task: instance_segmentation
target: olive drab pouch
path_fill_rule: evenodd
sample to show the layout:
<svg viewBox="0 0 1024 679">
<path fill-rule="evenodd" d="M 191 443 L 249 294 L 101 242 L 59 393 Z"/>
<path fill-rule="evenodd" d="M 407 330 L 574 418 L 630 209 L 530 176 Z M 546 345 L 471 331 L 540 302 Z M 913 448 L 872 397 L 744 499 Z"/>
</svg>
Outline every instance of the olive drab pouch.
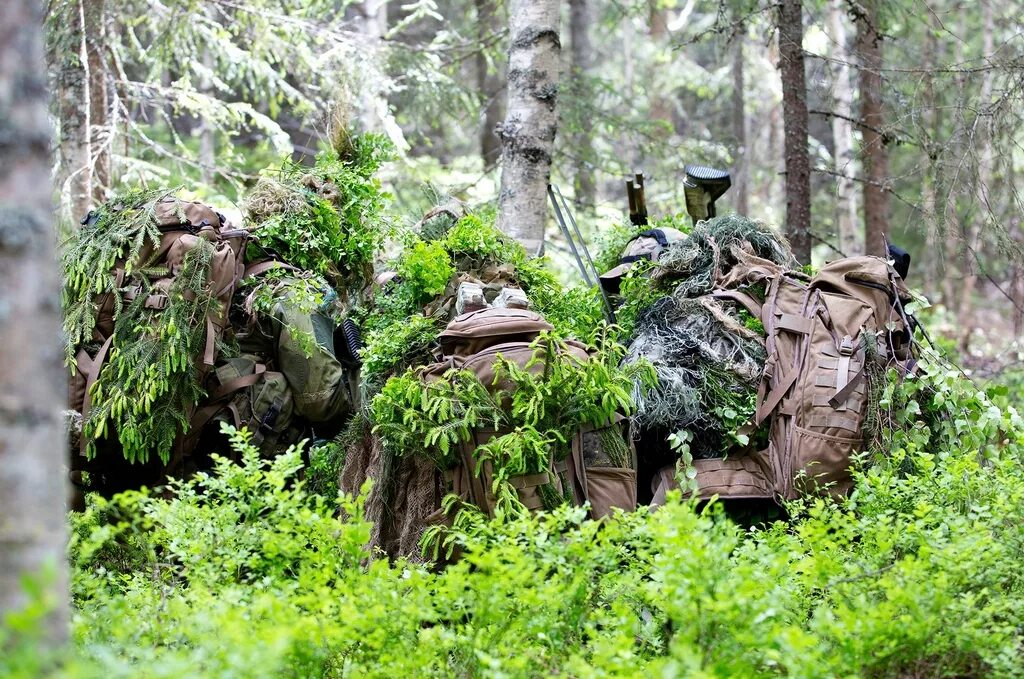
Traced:
<svg viewBox="0 0 1024 679">
<path fill-rule="evenodd" d="M 284 375 L 280 372 L 269 370 L 256 356 L 244 355 L 237 358 L 229 359 L 214 372 L 217 385 L 210 393 L 211 405 L 216 407 L 218 398 L 222 395 L 228 398 L 219 409 L 216 419 L 229 422 L 239 429 L 246 428 L 251 434 L 253 444 L 266 452 L 275 452 L 277 447 L 295 442 L 286 438 L 294 419 L 294 407 L 292 392 Z"/>
</svg>

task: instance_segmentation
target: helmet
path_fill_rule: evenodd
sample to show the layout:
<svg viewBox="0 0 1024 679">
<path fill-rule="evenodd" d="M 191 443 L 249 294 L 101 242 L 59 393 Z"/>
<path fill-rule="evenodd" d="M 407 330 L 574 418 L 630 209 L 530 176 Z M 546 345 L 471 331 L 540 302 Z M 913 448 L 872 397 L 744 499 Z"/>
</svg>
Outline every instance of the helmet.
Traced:
<svg viewBox="0 0 1024 679">
<path fill-rule="evenodd" d="M 685 234 L 677 229 L 669 228 L 655 228 L 641 232 L 628 242 L 621 255 L 619 265 L 600 275 L 601 285 L 607 292 L 617 294 L 621 279 L 636 262 L 642 260 L 656 262 L 663 251 L 672 244 L 685 238 Z"/>
</svg>

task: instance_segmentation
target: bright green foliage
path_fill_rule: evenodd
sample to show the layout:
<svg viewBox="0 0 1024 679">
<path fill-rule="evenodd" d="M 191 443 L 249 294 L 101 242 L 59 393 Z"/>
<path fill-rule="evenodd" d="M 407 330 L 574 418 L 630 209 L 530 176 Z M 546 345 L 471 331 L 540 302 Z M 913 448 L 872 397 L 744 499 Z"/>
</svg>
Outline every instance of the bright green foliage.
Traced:
<svg viewBox="0 0 1024 679">
<path fill-rule="evenodd" d="M 248 226 L 253 230 L 254 241 L 249 250 L 249 259 L 258 259 L 271 252 L 293 266 L 325 276 L 335 285 L 360 289 L 366 284 L 375 254 L 383 239 L 384 231 L 383 209 L 388 198 L 375 174 L 382 163 L 390 157 L 391 146 L 383 137 L 368 134 L 344 138 L 344 144 L 318 155 L 316 164 L 311 168 L 287 162 L 266 174 L 246 197 L 244 204 Z"/>
<path fill-rule="evenodd" d="M 434 297 L 443 293 L 454 271 L 445 248 L 435 242 L 418 241 L 406 250 L 399 264 L 398 274 L 412 290 L 414 300 L 419 304 L 427 303 Z"/>
<path fill-rule="evenodd" d="M 363 362 L 361 368 L 361 378 L 365 384 L 382 384 L 387 375 L 426 359 L 427 350 L 432 345 L 440 331 L 436 319 L 426 317 L 422 314 L 412 314 L 402 321 L 372 330 L 365 338 L 365 347 L 360 351 Z"/>
<path fill-rule="evenodd" d="M 113 265 L 124 259 L 126 274 L 142 270 L 150 263 L 139 259 L 141 255 L 160 244 L 160 233 L 153 219 L 154 202 L 170 192 L 131 190 L 98 208 L 94 226 L 82 228 L 65 244 L 62 258 L 66 275 L 63 296 L 68 359 L 73 362 L 76 349 L 90 343 L 99 294 L 111 294 L 115 316 L 110 350 L 91 392 L 91 408 L 83 426 L 83 434 L 89 441 L 85 452 L 90 456 L 97 454 L 95 440 L 115 431 L 126 460 L 145 462 L 154 450 L 166 463 L 178 432 L 188 427 L 188 414 L 205 394 L 200 383 L 197 360 L 206 344 L 206 319 L 220 314 L 219 303 L 207 288 L 214 247 L 208 240 L 197 239 L 193 248 L 185 254 L 181 268 L 167 292 L 167 306 L 159 312 L 145 307 L 151 284 L 147 276 L 135 278 L 144 289 L 125 305 L 115 287 Z"/>
<path fill-rule="evenodd" d="M 249 258 L 258 259 L 262 249 L 275 253 L 285 261 L 299 268 L 323 275 L 331 269 L 332 262 L 339 260 L 344 248 L 340 235 L 341 223 L 340 217 L 328 201 L 316 196 L 308 196 L 306 205 L 300 209 L 286 213 L 279 213 L 254 226 L 254 241 L 260 245 L 250 245 Z"/>
<path fill-rule="evenodd" d="M 131 188 L 114 199 L 101 205 L 94 212 L 95 226 L 77 229 L 63 245 L 61 252 L 64 286 L 62 299 L 64 308 L 64 329 L 67 336 L 67 360 L 73 361 L 76 348 L 91 340 L 96 319 L 95 314 L 96 299 L 102 295 L 114 292 L 116 288 L 115 280 L 111 272 L 118 260 L 124 260 L 126 275 L 147 264 L 138 260 L 146 246 L 153 247 L 159 243 L 161 235 L 154 218 L 154 208 L 159 198 L 174 194 L 175 190 Z"/>
<path fill-rule="evenodd" d="M 1018 567 L 1024 554 L 1024 423 L 1014 410 L 998 408 L 953 371 L 930 362 L 922 376 L 892 386 L 894 404 L 926 392 L 945 396 L 924 398 L 921 407 L 894 406 L 892 416 L 913 426 L 891 438 L 894 453 L 862 469 L 848 503 L 811 500 L 790 505 L 793 520 L 742 530 L 713 506 L 702 511 L 675 496 L 654 514 L 643 510 L 592 523 L 578 507 L 490 523 L 478 512 L 460 511 L 447 538 L 462 549 L 461 561 L 439 572 L 400 561 L 368 560 L 363 548 L 371 528 L 362 518 L 360 500 L 342 499 L 343 520 L 294 478 L 301 463 L 295 450 L 272 463 L 260 459 L 236 434 L 242 465 L 219 462 L 213 473 L 181 485 L 171 500 L 131 493 L 74 518 L 74 647 L 61 665 L 67 677 L 202 676 L 589 676 L 823 677 L 1018 676 L 1024 671 L 1021 613 L 1024 595 Z M 44 660 L 23 652 L 14 618 L 0 628 L 0 675 L 33 676 Z"/>
<path fill-rule="evenodd" d="M 625 347 L 603 339 L 588 361 L 572 355 L 567 345 L 554 334 L 543 332 L 533 344 L 533 358 L 524 366 L 498 355 L 495 365 L 494 385 L 484 385 L 471 371 L 451 369 L 438 379 L 427 381 L 414 369 L 390 379 L 372 402 L 372 421 L 386 448 L 399 455 L 426 455 L 441 469 L 448 469 L 460 463 L 459 446 L 471 440 L 473 430 L 484 428 L 505 432 L 474 451 L 477 468 L 472 472 L 479 475 L 483 461 L 490 461 L 493 471 L 493 492 L 497 499 L 496 514 L 504 518 L 526 512 L 509 480 L 514 476 L 547 471 L 552 461 L 566 458 L 570 438 L 584 425 L 600 427 L 609 425 L 617 413 L 627 415 L 634 409 L 631 394 L 634 381 L 649 384 L 654 380 L 649 364 L 639 363 L 622 368 L 618 366 Z M 424 534 L 425 544 L 434 543 L 443 531 L 437 528 Z M 558 504 L 562 498 L 551 492 L 550 506 Z M 491 394 L 487 386 L 507 385 Z"/>
<path fill-rule="evenodd" d="M 451 370 L 441 379 L 429 382 L 421 380 L 416 370 L 411 368 L 402 375 L 390 378 L 372 402 L 372 416 L 375 432 L 379 434 L 387 447 L 399 455 L 420 454 L 428 455 L 441 470 L 452 467 L 456 461 L 457 446 L 470 438 L 473 429 L 483 427 L 496 428 L 501 420 L 501 407 L 473 372 L 462 370 Z"/>
<path fill-rule="evenodd" d="M 339 489 L 339 480 L 345 458 L 346 450 L 345 446 L 339 441 L 319 441 L 309 447 L 309 460 L 305 476 L 306 487 L 310 493 L 317 494 L 332 502 L 338 497 Z"/>
</svg>

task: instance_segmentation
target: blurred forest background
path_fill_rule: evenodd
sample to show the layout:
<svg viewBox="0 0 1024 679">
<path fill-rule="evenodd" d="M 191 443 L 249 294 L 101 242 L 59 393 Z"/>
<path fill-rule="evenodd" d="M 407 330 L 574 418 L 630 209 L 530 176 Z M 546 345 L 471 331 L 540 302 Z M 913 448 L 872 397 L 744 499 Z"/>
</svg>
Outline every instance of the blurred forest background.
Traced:
<svg viewBox="0 0 1024 679">
<path fill-rule="evenodd" d="M 1020 361 L 1013 339 L 1024 330 L 1024 258 L 1018 177 L 1024 170 L 1024 39 L 1020 1 L 750 0 L 571 0 L 561 4 L 561 67 L 552 181 L 572 198 L 591 244 L 625 216 L 624 179 L 637 169 L 646 172 L 648 206 L 653 217 L 683 212 L 682 181 L 684 163 L 730 168 L 735 186 L 719 203 L 719 212 L 741 212 L 783 227 L 792 239 L 808 223 L 807 243 L 815 261 L 865 251 L 865 234 L 883 234 L 914 256 L 910 282 L 936 306 L 931 323 L 963 349 Z M 58 122 L 58 177 L 63 221 L 70 225 L 121 183 L 183 185 L 214 204 L 234 203 L 262 168 L 283 154 L 310 163 L 332 125 L 350 124 L 389 135 L 401 154 L 385 175 L 395 212 L 413 221 L 445 194 L 476 203 L 496 199 L 502 141 L 497 132 L 505 116 L 508 8 L 495 0 L 122 0 L 51 0 L 48 21 L 48 66 Z M 563 248 L 549 227 L 549 251 L 558 259 Z M 796 165 L 787 173 L 787 147 Z"/>
</svg>

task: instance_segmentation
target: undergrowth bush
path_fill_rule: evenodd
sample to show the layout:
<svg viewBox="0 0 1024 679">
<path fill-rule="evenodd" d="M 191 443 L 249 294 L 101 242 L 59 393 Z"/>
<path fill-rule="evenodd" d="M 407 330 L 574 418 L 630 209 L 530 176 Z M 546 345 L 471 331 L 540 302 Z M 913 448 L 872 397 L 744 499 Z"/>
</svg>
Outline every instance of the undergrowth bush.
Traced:
<svg viewBox="0 0 1024 679">
<path fill-rule="evenodd" d="M 31 654 L 25 618 L 9 617 L 0 628 L 0 674 L 7 676 L 135 677 L 188 676 L 276 677 L 281 676 L 796 676 L 800 677 L 1019 676 L 1024 672 L 1024 468 L 1024 424 L 1015 409 L 998 407 L 954 369 L 929 360 L 921 374 L 886 388 L 890 418 L 905 425 L 889 437 L 890 455 L 860 460 L 856 486 L 848 501 L 807 500 L 790 504 L 791 520 L 745 530 L 728 520 L 716 503 L 702 508 L 676 494 L 660 510 L 621 514 L 602 522 L 589 521 L 581 508 L 567 507 L 498 524 L 477 517 L 454 526 L 465 556 L 443 571 L 366 554 L 370 527 L 363 518 L 361 498 L 341 497 L 338 506 L 308 491 L 298 477 L 302 458 L 295 448 L 272 462 L 261 460 L 240 432 L 232 435 L 242 464 L 219 461 L 213 472 L 176 485 L 171 499 L 133 492 L 106 502 L 94 498 L 88 512 L 73 517 L 74 645 L 59 659 Z"/>
</svg>

